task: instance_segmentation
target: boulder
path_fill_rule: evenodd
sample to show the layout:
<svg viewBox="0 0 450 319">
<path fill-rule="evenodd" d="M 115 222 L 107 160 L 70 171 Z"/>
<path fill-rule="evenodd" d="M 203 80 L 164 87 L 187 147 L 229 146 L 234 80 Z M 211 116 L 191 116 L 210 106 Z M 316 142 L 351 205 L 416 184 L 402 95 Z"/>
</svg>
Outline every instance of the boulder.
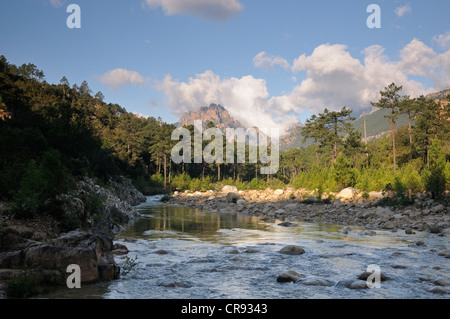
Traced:
<svg viewBox="0 0 450 319">
<path fill-rule="evenodd" d="M 369 277 L 370 276 L 374 273 L 366 271 L 362 273 L 358 276 L 359 281 L 360 280 L 362 280 L 366 281 Z M 380 279 L 381 281 L 385 281 L 389 279 L 389 278 L 384 275 L 385 274 L 380 273 Z"/>
<path fill-rule="evenodd" d="M 369 191 L 369 195 L 368 199 L 372 201 L 374 200 L 378 200 L 383 198 L 384 197 L 382 192 L 380 191 L 376 192 L 378 191 L 371 191 L 370 193 Z"/>
<path fill-rule="evenodd" d="M 284 190 L 280 189 L 278 189 L 274 191 L 274 195 L 282 195 L 284 192 Z"/>
<path fill-rule="evenodd" d="M 328 280 L 319 278 L 313 278 L 311 279 L 307 279 L 302 282 L 303 284 L 313 286 L 323 286 L 328 287 L 333 286 L 334 283 Z"/>
<path fill-rule="evenodd" d="M 115 263 L 112 252 L 113 245 L 110 237 L 105 233 L 97 233 L 95 234 L 86 232 L 72 231 L 47 243 L 28 241 L 16 250 L 3 253 L 0 253 L 0 268 L 9 268 L 18 269 L 25 268 L 29 269 L 50 270 L 65 274 L 68 266 L 72 264 L 77 264 L 81 270 L 81 283 L 91 283 L 103 280 L 108 281 L 119 277 L 120 270 L 119 266 Z"/>
<path fill-rule="evenodd" d="M 245 205 L 247 203 L 246 200 L 242 199 L 238 199 L 236 203 L 239 205 Z"/>
<path fill-rule="evenodd" d="M 238 191 L 237 187 L 228 185 L 227 185 L 223 187 L 221 191 L 224 192 L 238 192 Z"/>
<path fill-rule="evenodd" d="M 293 223 L 289 222 L 282 222 L 276 225 L 279 225 L 277 226 L 290 227 L 298 227 L 298 224 Z"/>
<path fill-rule="evenodd" d="M 442 287 L 435 287 L 431 289 L 430 292 L 437 294 L 446 294 L 448 293 L 446 289 Z"/>
<path fill-rule="evenodd" d="M 351 187 L 349 187 L 340 191 L 336 196 L 337 199 L 348 199 L 346 200 L 352 199 L 357 196 L 358 191 L 355 189 Z"/>
<path fill-rule="evenodd" d="M 434 281 L 434 284 L 438 286 L 450 286 L 450 279 L 448 278 L 440 278 L 442 279 L 438 279 Z"/>
<path fill-rule="evenodd" d="M 435 214 L 445 210 L 445 209 L 444 205 L 440 204 L 439 205 L 432 207 L 430 210 L 431 213 Z"/>
<path fill-rule="evenodd" d="M 347 287 L 350 289 L 367 289 L 368 287 L 367 282 L 358 280 L 353 282 Z"/>
<path fill-rule="evenodd" d="M 229 192 L 226 197 L 228 203 L 237 203 L 238 200 L 243 198 L 242 197 L 242 196 L 238 194 L 233 192 Z"/>
<path fill-rule="evenodd" d="M 284 254 L 293 255 L 299 255 L 305 253 L 304 249 L 298 246 L 294 245 L 290 245 L 283 247 L 279 252 Z"/>
<path fill-rule="evenodd" d="M 284 283 L 289 282 L 293 282 L 295 283 L 301 276 L 301 275 L 294 271 L 290 270 L 290 271 L 285 272 L 277 276 L 277 282 Z"/>
</svg>

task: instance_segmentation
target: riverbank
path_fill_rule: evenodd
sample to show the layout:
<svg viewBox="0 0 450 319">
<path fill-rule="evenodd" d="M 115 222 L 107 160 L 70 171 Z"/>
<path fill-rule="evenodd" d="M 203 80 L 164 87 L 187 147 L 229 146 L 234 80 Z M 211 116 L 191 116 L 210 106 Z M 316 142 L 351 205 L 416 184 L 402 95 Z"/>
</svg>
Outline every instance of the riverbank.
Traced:
<svg viewBox="0 0 450 319">
<path fill-rule="evenodd" d="M 113 237 L 122 230 L 124 224 L 138 217 L 138 211 L 133 207 L 147 200 L 145 196 L 135 189 L 130 180 L 120 177 L 112 179 L 105 185 L 97 185 L 93 179 L 85 177 L 77 181 L 76 187 L 69 193 L 59 195 L 55 201 L 59 205 L 49 204 L 48 213 L 42 213 L 28 219 L 16 218 L 6 203 L 0 203 L 0 298 L 5 298 L 8 287 L 10 287 L 8 297 L 29 297 L 37 291 L 49 285 L 64 285 L 67 275 L 67 265 L 76 264 L 81 267 L 81 283 L 91 283 L 101 281 L 108 281 L 119 278 L 120 268 L 113 259 Z"/>
<path fill-rule="evenodd" d="M 346 226 L 360 226 L 373 230 L 378 229 L 396 231 L 403 231 L 407 234 L 411 234 L 415 231 L 425 231 L 444 236 L 450 235 L 450 207 L 423 195 L 416 196 L 413 205 L 392 207 L 383 205 L 384 199 L 392 195 L 372 192 L 369 197 L 364 198 L 357 190 L 347 189 L 336 195 L 337 199 L 320 201 L 305 190 L 296 190 L 290 189 L 286 190 L 240 191 L 230 186 L 226 186 L 222 191 L 192 192 L 175 193 L 169 198 L 168 203 L 221 213 L 236 213 L 254 216 L 267 221 L 283 221 L 282 226 L 292 226 L 292 222 L 299 221 L 334 224 Z"/>
</svg>

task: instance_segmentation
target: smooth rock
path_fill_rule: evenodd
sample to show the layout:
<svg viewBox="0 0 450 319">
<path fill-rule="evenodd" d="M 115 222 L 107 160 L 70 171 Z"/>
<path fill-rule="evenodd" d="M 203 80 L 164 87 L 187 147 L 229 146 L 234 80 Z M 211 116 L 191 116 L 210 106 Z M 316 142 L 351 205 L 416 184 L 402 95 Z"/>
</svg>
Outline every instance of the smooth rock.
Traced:
<svg viewBox="0 0 450 319">
<path fill-rule="evenodd" d="M 154 252 L 154 253 L 162 255 L 167 254 L 168 254 L 168 251 L 164 250 L 158 250 Z"/>
<path fill-rule="evenodd" d="M 334 283 L 328 280 L 319 278 L 314 278 L 310 279 L 307 279 L 301 282 L 304 283 L 302 284 L 313 286 L 324 286 L 328 287 L 333 286 Z"/>
<path fill-rule="evenodd" d="M 434 281 L 435 286 L 436 285 L 441 286 L 450 286 L 450 279 L 448 278 L 441 278 Z"/>
<path fill-rule="evenodd" d="M 282 222 L 276 225 L 279 225 L 277 226 L 290 227 L 298 227 L 298 224 L 293 223 L 289 222 Z"/>
<path fill-rule="evenodd" d="M 357 194 L 357 190 L 351 187 L 349 187 L 340 191 L 336 196 L 337 199 L 353 199 Z"/>
<path fill-rule="evenodd" d="M 224 192 L 236 192 L 238 191 L 237 187 L 228 185 L 227 185 L 223 187 L 221 191 Z"/>
<path fill-rule="evenodd" d="M 237 203 L 238 200 L 243 198 L 242 197 L 242 196 L 238 194 L 233 192 L 229 192 L 226 197 L 228 203 Z"/>
<path fill-rule="evenodd" d="M 284 192 L 284 190 L 280 189 L 278 189 L 274 191 L 274 195 L 282 195 Z"/>
<path fill-rule="evenodd" d="M 362 273 L 358 276 L 358 279 L 366 281 L 367 280 L 369 276 L 373 274 L 372 272 L 368 272 L 366 271 Z M 381 281 L 385 281 L 389 279 L 389 278 L 384 275 L 385 274 L 380 273 L 380 279 Z"/>
<path fill-rule="evenodd" d="M 446 294 L 448 293 L 446 289 L 443 287 L 435 287 L 431 289 L 430 292 L 437 294 Z"/>
<path fill-rule="evenodd" d="M 277 276 L 277 282 L 283 283 L 288 282 L 293 282 L 295 283 L 301 276 L 301 275 L 294 271 L 290 270 L 290 271 L 285 272 Z"/>
<path fill-rule="evenodd" d="M 353 282 L 347 287 L 350 289 L 368 289 L 367 282 L 365 281 L 358 280 Z"/>
<path fill-rule="evenodd" d="M 298 246 L 294 245 L 290 245 L 283 247 L 279 252 L 284 254 L 293 255 L 299 255 L 305 253 L 304 249 Z"/>
</svg>

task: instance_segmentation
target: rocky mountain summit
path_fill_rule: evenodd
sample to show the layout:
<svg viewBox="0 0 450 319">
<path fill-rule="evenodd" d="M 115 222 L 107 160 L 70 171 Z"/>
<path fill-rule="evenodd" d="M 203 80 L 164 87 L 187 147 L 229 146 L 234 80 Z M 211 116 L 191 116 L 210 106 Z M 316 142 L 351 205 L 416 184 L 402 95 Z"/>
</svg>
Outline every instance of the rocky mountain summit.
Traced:
<svg viewBox="0 0 450 319">
<path fill-rule="evenodd" d="M 225 132 L 226 128 L 245 128 L 239 121 L 234 119 L 230 114 L 223 106 L 211 103 L 209 107 L 201 107 L 196 111 L 189 111 L 183 114 L 177 124 L 178 127 L 193 125 L 195 120 L 201 120 L 203 124 L 203 129 L 206 129 L 208 122 L 212 122 L 220 129 Z"/>
</svg>

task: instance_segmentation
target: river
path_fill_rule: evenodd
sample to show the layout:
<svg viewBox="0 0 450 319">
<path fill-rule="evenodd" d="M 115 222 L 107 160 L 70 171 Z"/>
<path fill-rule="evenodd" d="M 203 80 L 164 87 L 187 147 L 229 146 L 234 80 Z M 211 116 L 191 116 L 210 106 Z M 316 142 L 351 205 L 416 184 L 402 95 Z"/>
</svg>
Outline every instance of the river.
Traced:
<svg viewBox="0 0 450 319">
<path fill-rule="evenodd" d="M 115 241 L 127 246 L 129 250 L 128 258 L 136 259 L 137 264 L 126 274 L 112 282 L 84 285 L 79 289 L 60 288 L 37 298 L 53 298 L 172 299 L 221 299 L 228 298 L 295 299 L 322 298 L 345 299 L 382 299 L 386 298 L 407 299 L 448 298 L 447 295 L 435 294 L 429 291 L 435 287 L 434 280 L 441 278 L 450 278 L 449 260 L 435 253 L 448 247 L 448 237 L 440 237 L 434 234 L 417 232 L 413 235 L 405 235 L 403 231 L 394 232 L 376 230 L 376 236 L 361 235 L 362 228 L 354 227 L 347 235 L 342 232 L 343 226 L 297 222 L 297 227 L 284 227 L 277 225 L 280 221 L 264 222 L 254 217 L 236 214 L 219 214 L 159 203 L 158 196 L 153 196 L 137 208 L 141 214 L 140 218 L 126 226 Z M 356 280 L 359 274 L 366 270 L 368 265 L 377 265 L 390 280 L 381 282 L 381 288 L 363 289 L 350 289 L 345 287 L 345 282 Z M 278 275 L 289 270 L 293 270 L 302 275 L 297 283 L 278 283 L 276 279 Z M 285 245 L 298 245 L 305 249 L 305 253 L 301 255 L 286 255 L 279 252 Z M 324 279 L 330 286 L 309 285 L 313 279 Z M 126 256 L 116 256 L 117 264 L 123 265 Z M 417 246 L 417 241 L 423 241 L 425 245 Z"/>
</svg>

